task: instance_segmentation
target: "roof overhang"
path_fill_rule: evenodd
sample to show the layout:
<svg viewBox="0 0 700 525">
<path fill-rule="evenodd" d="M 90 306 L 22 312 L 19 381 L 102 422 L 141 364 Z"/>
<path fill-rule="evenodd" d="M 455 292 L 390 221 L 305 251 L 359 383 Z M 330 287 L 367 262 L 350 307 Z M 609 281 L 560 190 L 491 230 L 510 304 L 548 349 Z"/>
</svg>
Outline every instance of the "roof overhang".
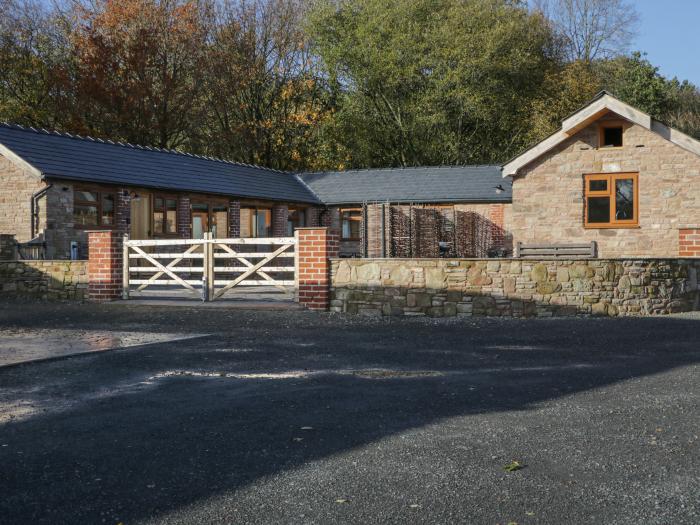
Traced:
<svg viewBox="0 0 700 525">
<path fill-rule="evenodd" d="M 503 177 L 517 175 L 519 170 L 602 117 L 609 113 L 613 113 L 629 121 L 657 134 L 683 148 L 700 156 L 700 142 L 688 136 L 653 119 L 647 114 L 623 102 L 607 93 L 603 92 L 587 105 L 564 120 L 561 129 L 504 165 L 503 170 Z"/>
</svg>

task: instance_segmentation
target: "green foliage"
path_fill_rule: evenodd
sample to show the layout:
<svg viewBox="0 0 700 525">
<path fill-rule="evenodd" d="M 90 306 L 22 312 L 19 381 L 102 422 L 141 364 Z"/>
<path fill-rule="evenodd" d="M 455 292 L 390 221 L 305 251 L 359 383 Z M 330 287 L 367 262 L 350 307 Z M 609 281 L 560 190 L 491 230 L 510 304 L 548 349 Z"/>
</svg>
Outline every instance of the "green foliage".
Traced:
<svg viewBox="0 0 700 525">
<path fill-rule="evenodd" d="M 322 1 L 311 14 L 309 30 L 335 91 L 339 106 L 333 124 L 336 139 L 350 152 L 349 165 L 368 166 L 474 163 L 500 160 L 521 148 L 528 118 L 527 101 L 537 93 L 551 60 L 548 53 L 551 35 L 542 18 L 513 3 L 500 0 L 438 0 L 385 2 L 381 0 Z"/>
<path fill-rule="evenodd" d="M 62 11 L 38 0 L 0 0 L 0 120 L 163 147 L 178 147 L 191 151 L 284 169 L 301 170 L 503 162 L 557 129 L 562 119 L 604 89 L 690 135 L 700 138 L 700 91 L 691 83 L 665 79 L 642 53 L 595 60 L 567 61 L 556 24 L 520 0 L 129 0 L 74 0 Z"/>
</svg>

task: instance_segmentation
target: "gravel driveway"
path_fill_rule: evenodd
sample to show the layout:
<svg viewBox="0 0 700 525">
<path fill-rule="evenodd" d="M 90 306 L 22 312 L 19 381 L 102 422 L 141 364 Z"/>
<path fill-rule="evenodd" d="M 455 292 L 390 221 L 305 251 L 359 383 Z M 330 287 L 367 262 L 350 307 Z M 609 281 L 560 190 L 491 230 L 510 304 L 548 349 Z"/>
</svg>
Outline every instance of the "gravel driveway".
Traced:
<svg viewBox="0 0 700 525">
<path fill-rule="evenodd" d="M 296 311 L 284 312 L 50 304 L 0 304 L 0 337 L 9 333 L 35 342 L 37 331 L 65 330 L 155 334 L 212 334 L 201 338 L 159 342 L 107 352 L 0 369 L 0 523 L 124 523 L 474 523 L 483 524 L 602 523 L 687 524 L 700 522 L 700 318 L 696 315 L 648 319 L 452 320 L 372 320 Z"/>
</svg>

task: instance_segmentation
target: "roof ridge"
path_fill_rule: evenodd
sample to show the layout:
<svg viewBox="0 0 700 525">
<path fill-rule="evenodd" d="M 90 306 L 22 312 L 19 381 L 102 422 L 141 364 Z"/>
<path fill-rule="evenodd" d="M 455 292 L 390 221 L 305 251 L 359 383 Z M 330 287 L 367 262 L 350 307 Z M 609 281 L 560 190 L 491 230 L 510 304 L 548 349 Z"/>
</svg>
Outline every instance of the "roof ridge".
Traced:
<svg viewBox="0 0 700 525">
<path fill-rule="evenodd" d="M 293 172 L 257 165 L 215 157 L 192 153 L 175 149 L 159 148 L 145 145 L 133 144 L 128 142 L 114 141 L 97 137 L 85 136 L 41 128 L 35 128 L 31 126 L 25 126 L 5 121 L 0 121 L 0 127 L 41 134 L 89 142 L 93 142 L 120 147 L 185 156 L 211 161 L 264 170 L 289 175 L 296 175 Z"/>
<path fill-rule="evenodd" d="M 471 168 L 502 168 L 502 165 L 498 164 L 459 164 L 455 165 L 437 165 L 415 166 L 394 167 L 376 168 L 355 168 L 344 170 L 332 170 L 305 172 L 298 173 L 299 176 L 319 174 L 339 174 L 355 172 L 382 171 L 395 171 L 418 170 L 450 169 Z"/>
</svg>

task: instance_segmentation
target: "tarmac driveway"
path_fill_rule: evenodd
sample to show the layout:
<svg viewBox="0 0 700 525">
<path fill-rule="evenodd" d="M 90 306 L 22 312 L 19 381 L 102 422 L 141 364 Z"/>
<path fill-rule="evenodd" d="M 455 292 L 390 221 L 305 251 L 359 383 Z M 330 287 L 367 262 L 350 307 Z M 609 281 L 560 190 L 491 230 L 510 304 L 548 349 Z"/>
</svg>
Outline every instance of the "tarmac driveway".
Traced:
<svg viewBox="0 0 700 525">
<path fill-rule="evenodd" d="M 459 320 L 372 320 L 303 312 L 248 312 L 233 310 L 30 304 L 0 304 L 0 333 L 35 341 L 37 333 L 98 331 L 143 334 L 212 334 L 204 337 L 172 340 L 88 355 L 0 368 L 0 522 L 5 523 L 382 523 L 646 523 L 700 523 L 700 316 L 643 319 Z M 523 469 L 505 471 L 515 460 Z"/>
</svg>

